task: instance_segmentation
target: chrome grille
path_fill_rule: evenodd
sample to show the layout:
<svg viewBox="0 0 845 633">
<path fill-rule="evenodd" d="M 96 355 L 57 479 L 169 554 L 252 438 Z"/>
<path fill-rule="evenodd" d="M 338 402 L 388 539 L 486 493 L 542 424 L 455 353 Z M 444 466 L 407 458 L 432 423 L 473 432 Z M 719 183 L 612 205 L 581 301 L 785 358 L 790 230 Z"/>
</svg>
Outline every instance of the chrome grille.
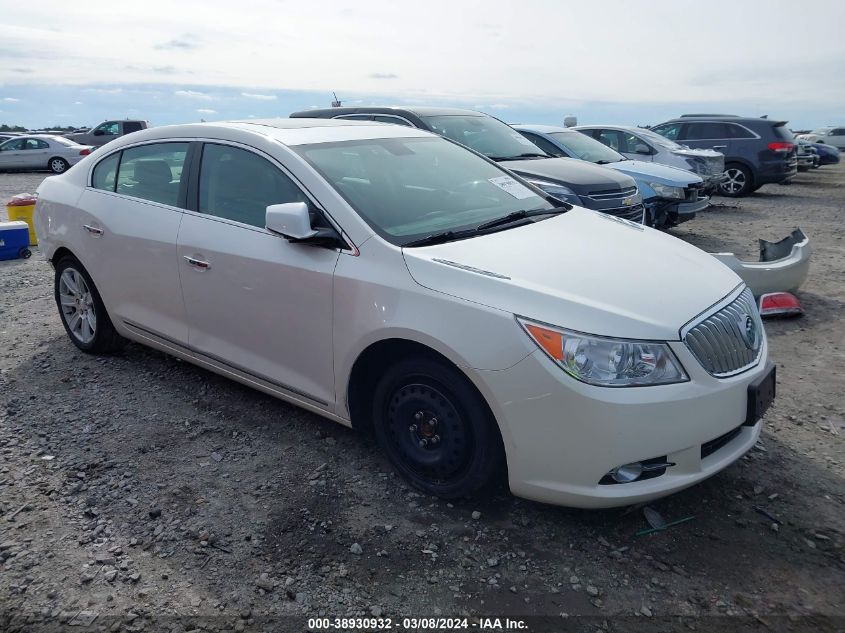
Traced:
<svg viewBox="0 0 845 633">
<path fill-rule="evenodd" d="M 608 192 L 591 192 L 587 194 L 587 197 L 597 201 L 615 200 L 633 196 L 639 192 L 636 186 Z"/>
<path fill-rule="evenodd" d="M 708 373 L 715 377 L 722 378 L 740 373 L 757 364 L 762 351 L 764 334 L 762 322 L 752 293 L 747 287 L 734 301 L 692 326 L 684 336 L 684 342 Z"/>
<path fill-rule="evenodd" d="M 625 219 L 640 224 L 644 223 L 644 207 L 641 203 L 636 205 L 607 209 L 598 210 L 602 213 Z"/>
</svg>

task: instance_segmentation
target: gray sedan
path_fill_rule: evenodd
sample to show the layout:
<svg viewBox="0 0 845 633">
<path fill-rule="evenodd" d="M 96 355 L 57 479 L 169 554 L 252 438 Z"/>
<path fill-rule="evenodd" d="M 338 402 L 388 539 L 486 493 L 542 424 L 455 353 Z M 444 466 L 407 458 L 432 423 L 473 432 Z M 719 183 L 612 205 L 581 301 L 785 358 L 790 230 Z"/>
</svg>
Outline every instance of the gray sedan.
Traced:
<svg viewBox="0 0 845 633">
<path fill-rule="evenodd" d="M 84 145 L 80 145 L 62 137 L 51 135 L 27 135 L 9 139 L 0 144 L 0 171 L 11 170 L 49 170 L 57 174 L 64 172 L 91 152 L 94 148 Z"/>
</svg>

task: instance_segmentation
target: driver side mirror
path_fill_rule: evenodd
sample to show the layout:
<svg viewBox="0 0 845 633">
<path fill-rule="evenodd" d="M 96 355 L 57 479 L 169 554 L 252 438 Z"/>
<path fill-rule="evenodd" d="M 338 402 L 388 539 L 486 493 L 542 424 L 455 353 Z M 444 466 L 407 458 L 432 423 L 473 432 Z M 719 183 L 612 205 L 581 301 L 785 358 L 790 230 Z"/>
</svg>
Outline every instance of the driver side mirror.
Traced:
<svg viewBox="0 0 845 633">
<path fill-rule="evenodd" d="M 301 242 L 319 246 L 336 247 L 342 247 L 343 242 L 340 236 L 332 227 L 314 229 L 311 224 L 310 211 L 308 206 L 304 201 L 271 205 L 266 208 L 265 227 L 271 232 L 281 236 L 293 243 Z"/>
<path fill-rule="evenodd" d="M 649 155 L 651 154 L 651 150 L 646 144 L 640 143 L 635 146 L 634 151 L 636 154 Z"/>
</svg>

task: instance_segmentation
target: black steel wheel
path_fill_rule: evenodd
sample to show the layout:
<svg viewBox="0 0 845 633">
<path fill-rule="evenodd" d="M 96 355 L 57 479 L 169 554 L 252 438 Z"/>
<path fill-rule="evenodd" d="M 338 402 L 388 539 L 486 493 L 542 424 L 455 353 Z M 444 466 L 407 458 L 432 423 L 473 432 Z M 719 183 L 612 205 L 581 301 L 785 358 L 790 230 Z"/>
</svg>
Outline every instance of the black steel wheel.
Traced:
<svg viewBox="0 0 845 633">
<path fill-rule="evenodd" d="M 380 445 L 401 475 L 415 487 L 427 493 L 446 498 L 467 497 L 489 483 L 498 469 L 501 473 L 504 454 L 497 426 L 484 400 L 469 380 L 454 367 L 433 358 L 418 357 L 401 361 L 387 371 L 376 388 L 374 402 L 374 429 Z"/>
</svg>

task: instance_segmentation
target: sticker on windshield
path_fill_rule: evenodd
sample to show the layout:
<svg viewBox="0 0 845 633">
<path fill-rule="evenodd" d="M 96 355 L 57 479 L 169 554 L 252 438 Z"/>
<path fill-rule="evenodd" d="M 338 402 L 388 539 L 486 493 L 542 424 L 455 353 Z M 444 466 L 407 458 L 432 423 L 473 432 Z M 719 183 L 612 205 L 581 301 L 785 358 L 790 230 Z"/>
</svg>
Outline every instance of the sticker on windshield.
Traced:
<svg viewBox="0 0 845 633">
<path fill-rule="evenodd" d="M 525 199 L 537 195 L 530 189 L 509 176 L 502 176 L 488 179 L 489 182 L 498 187 L 510 195 L 517 199 Z"/>
</svg>

